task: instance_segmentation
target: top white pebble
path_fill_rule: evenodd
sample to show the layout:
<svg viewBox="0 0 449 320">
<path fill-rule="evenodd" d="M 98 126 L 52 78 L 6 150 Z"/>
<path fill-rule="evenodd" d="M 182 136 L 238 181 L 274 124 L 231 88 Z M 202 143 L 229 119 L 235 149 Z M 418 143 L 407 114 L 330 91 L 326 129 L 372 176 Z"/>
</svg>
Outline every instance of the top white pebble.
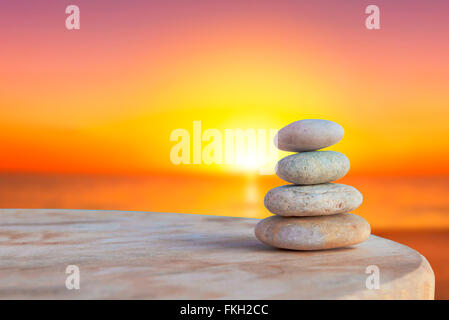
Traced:
<svg viewBox="0 0 449 320">
<path fill-rule="evenodd" d="M 294 122 L 281 129 L 276 136 L 274 143 L 280 150 L 293 152 L 312 151 L 328 147 L 337 143 L 344 137 L 344 129 L 338 124 L 329 120 L 315 119 L 306 119 Z"/>
</svg>

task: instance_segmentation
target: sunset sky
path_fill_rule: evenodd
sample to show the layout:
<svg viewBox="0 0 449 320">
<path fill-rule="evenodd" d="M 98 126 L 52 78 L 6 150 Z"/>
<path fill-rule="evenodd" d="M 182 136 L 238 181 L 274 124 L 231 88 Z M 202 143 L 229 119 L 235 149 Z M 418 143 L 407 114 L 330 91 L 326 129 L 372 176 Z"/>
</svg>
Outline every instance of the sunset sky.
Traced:
<svg viewBox="0 0 449 320">
<path fill-rule="evenodd" d="M 354 186 L 363 194 L 363 204 L 353 212 L 369 221 L 374 234 L 411 246 L 427 257 L 437 276 L 437 297 L 449 298 L 449 84 L 449 0 L 135 0 L 0 0 L 0 208 L 117 210 L 151 212 L 166 212 L 259 218 L 272 215 L 264 206 L 264 196 L 270 189 L 287 183 L 274 175 L 259 175 L 250 149 L 247 159 L 235 166 L 198 164 L 172 164 L 170 154 L 177 142 L 169 139 L 175 129 L 186 129 L 193 136 L 193 122 L 201 121 L 202 131 L 213 129 L 224 135 L 226 129 L 248 129 L 277 130 L 296 120 L 315 118 L 332 120 L 344 127 L 345 137 L 329 149 L 345 153 L 352 164 L 348 175 L 336 182 Z M 380 9 L 380 30 L 368 30 L 365 25 L 367 5 L 377 5 Z M 80 10 L 80 30 L 67 30 L 65 8 L 76 4 Z M 194 153 L 192 140 L 190 154 Z"/>
<path fill-rule="evenodd" d="M 224 171 L 216 166 L 198 165 L 173 165 L 170 161 L 170 150 L 175 143 L 168 138 L 174 129 L 183 128 L 192 131 L 192 121 L 200 120 L 204 129 L 250 128 L 277 129 L 293 121 L 306 118 L 324 118 L 340 123 L 345 129 L 345 138 L 331 149 L 343 152 L 351 158 L 352 174 L 412 175 L 449 174 L 449 8 L 448 1 L 374 1 L 381 9 L 381 30 L 366 30 L 364 8 L 373 1 L 96 1 L 19 1 L 1 1 L 0 20 L 0 144 L 1 148 L 0 171 L 7 172 L 167 173 Z M 65 7 L 70 4 L 79 5 L 82 29 L 69 31 L 65 27 Z"/>
</svg>

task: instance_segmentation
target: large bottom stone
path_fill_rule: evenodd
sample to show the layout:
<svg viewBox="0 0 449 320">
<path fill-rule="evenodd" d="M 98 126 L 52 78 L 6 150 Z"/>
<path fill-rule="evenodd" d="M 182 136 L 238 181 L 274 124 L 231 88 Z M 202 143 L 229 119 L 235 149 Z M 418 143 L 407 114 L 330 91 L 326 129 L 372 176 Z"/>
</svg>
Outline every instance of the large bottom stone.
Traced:
<svg viewBox="0 0 449 320">
<path fill-rule="evenodd" d="M 300 250 L 316 250 L 329 249 L 349 246 L 364 242 L 369 236 L 371 231 L 369 223 L 361 217 L 354 214 L 346 213 L 342 213 L 328 216 L 304 217 L 286 217 L 272 216 L 261 221 L 256 225 L 255 232 L 256 237 L 264 243 L 274 247 L 287 249 Z"/>
</svg>

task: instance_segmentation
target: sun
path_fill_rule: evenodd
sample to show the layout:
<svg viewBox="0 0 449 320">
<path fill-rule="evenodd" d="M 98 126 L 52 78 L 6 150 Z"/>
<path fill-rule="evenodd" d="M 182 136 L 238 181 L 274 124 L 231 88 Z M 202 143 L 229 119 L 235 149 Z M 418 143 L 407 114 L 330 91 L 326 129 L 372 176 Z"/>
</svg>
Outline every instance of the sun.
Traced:
<svg viewBox="0 0 449 320">
<path fill-rule="evenodd" d="M 241 155 L 237 155 L 236 159 L 235 160 L 235 166 L 238 168 L 246 170 L 257 170 L 263 166 L 264 165 L 263 160 L 257 153 L 258 152 L 250 152 L 252 153 L 248 153 Z"/>
</svg>

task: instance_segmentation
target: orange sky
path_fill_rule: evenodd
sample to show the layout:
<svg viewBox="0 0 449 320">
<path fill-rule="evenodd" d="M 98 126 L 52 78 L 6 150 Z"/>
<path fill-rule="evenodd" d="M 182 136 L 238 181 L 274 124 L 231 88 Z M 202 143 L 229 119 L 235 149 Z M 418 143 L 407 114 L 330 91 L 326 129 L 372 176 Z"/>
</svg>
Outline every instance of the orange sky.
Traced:
<svg viewBox="0 0 449 320">
<path fill-rule="evenodd" d="M 438 2 L 430 10 L 419 1 L 411 3 L 411 10 L 380 0 L 382 30 L 370 31 L 364 27 L 364 5 L 359 2 L 337 5 L 329 1 L 317 1 L 315 5 L 285 1 L 280 5 L 270 1 L 241 4 L 233 0 L 225 4 L 199 2 L 192 6 L 158 3 L 118 2 L 105 7 L 79 0 L 82 22 L 80 31 L 65 30 L 64 4 L 49 1 L 33 4 L 19 1 L 8 4 L 0 15 L 0 36 L 3 40 L 0 52 L 0 142 L 1 146 L 0 171 L 115 172 L 168 172 L 221 170 L 218 166 L 196 165 L 174 166 L 170 161 L 170 150 L 175 143 L 168 140 L 173 129 L 182 128 L 192 131 L 192 121 L 201 120 L 204 129 L 260 128 L 265 129 L 279 128 L 293 121 L 305 118 L 324 118 L 340 123 L 345 129 L 345 138 L 331 149 L 346 153 L 351 161 L 353 173 L 394 174 L 449 174 L 449 69 L 448 20 L 438 12 L 449 9 L 446 3 Z"/>
</svg>

